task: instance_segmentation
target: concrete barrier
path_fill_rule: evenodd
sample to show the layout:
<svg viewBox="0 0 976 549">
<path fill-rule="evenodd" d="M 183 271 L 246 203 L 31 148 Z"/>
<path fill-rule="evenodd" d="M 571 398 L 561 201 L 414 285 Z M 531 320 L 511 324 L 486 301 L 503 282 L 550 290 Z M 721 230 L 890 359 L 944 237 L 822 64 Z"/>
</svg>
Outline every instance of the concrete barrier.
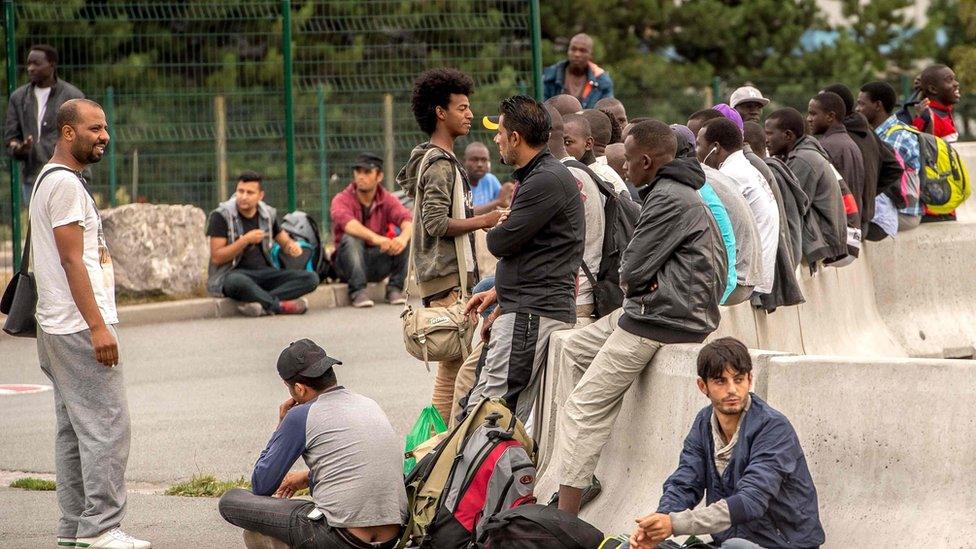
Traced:
<svg viewBox="0 0 976 549">
<path fill-rule="evenodd" d="M 614 431 L 602 454 L 596 473 L 605 491 L 585 509 L 581 516 L 606 533 L 632 532 L 634 518 L 654 511 L 661 496 L 663 482 L 676 466 L 683 442 L 695 416 L 709 401 L 697 388 L 695 366 L 699 345 L 668 345 L 657 353 L 651 363 L 626 394 Z M 558 489 L 557 471 L 547 454 L 544 459 L 536 489 L 537 497 L 544 502 Z M 777 353 L 754 351 L 754 383 L 758 394 L 764 394 L 766 365 Z M 572 389 L 571 384 L 562 383 L 559 391 L 547 394 L 546 409 L 556 414 Z M 550 354 L 549 368 L 565 381 L 568 375 L 559 356 Z M 551 427 L 544 430 L 539 447 L 551 450 L 555 435 L 554 418 Z M 572 335 L 572 330 L 553 334 L 553 340 L 562 343 Z"/>
<path fill-rule="evenodd" d="M 766 401 L 788 417 L 796 429 L 818 490 L 821 518 L 828 538 L 824 548 L 861 546 L 882 547 L 971 547 L 976 535 L 976 483 L 973 457 L 976 453 L 976 419 L 967 406 L 976 390 L 976 361 L 909 359 L 850 359 L 831 357 L 774 356 L 765 365 Z"/>
<path fill-rule="evenodd" d="M 868 258 L 873 274 L 877 309 L 894 338 L 911 356 L 956 358 L 972 356 L 976 337 L 976 279 L 972 274 L 973 259 L 976 255 L 976 223 L 949 222 L 923 225 L 912 231 L 901 233 L 895 238 L 872 244 Z"/>
</svg>

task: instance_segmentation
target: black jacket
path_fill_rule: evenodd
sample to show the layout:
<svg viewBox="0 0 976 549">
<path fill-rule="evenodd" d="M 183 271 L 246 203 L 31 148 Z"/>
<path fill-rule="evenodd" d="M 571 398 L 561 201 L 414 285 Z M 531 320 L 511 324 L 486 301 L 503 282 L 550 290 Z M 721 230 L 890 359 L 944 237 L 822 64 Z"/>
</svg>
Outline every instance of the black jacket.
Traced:
<svg viewBox="0 0 976 549">
<path fill-rule="evenodd" d="M 844 124 L 849 135 L 861 151 L 865 172 L 863 193 L 861 199 L 861 219 L 863 228 L 873 219 L 875 209 L 874 200 L 875 196 L 884 193 L 889 195 L 893 192 L 898 195 L 900 200 L 900 183 L 903 170 L 896 160 L 893 152 L 873 130 L 864 116 L 859 113 L 855 113 L 844 119 Z"/>
<path fill-rule="evenodd" d="M 499 305 L 503 313 L 528 313 L 571 323 L 576 321 L 575 293 L 576 289 L 576 276 L 582 260 L 585 226 L 582 198 L 575 178 L 567 168 L 547 151 L 543 151 L 527 164 L 513 173 L 513 177 L 519 182 L 513 199 L 509 216 L 505 222 L 489 231 L 487 235 L 487 247 L 492 254 L 500 259 L 496 267 L 496 286 Z"/>
<path fill-rule="evenodd" d="M 622 255 L 620 283 L 625 293 L 624 313 L 619 322 L 620 327 L 635 335 L 666 343 L 698 343 L 717 328 L 720 319 L 719 304 L 725 289 L 728 261 L 721 234 L 707 207 L 696 192 L 706 182 L 704 173 L 696 158 L 678 158 L 661 168 L 653 181 L 641 190 L 643 205 L 633 239 Z"/>
<path fill-rule="evenodd" d="M 51 89 L 43 117 L 41 134 L 38 135 L 37 107 L 33 83 L 29 83 L 18 88 L 11 94 L 6 114 L 3 138 L 3 143 L 5 150 L 12 139 L 23 141 L 32 134 L 34 143 L 32 148 L 26 157 L 17 159 L 23 161 L 21 176 L 23 185 L 32 186 L 37 175 L 53 154 L 59 135 L 56 125 L 57 111 L 64 102 L 73 99 L 84 98 L 84 94 L 73 85 L 61 79 L 57 79 Z"/>
</svg>

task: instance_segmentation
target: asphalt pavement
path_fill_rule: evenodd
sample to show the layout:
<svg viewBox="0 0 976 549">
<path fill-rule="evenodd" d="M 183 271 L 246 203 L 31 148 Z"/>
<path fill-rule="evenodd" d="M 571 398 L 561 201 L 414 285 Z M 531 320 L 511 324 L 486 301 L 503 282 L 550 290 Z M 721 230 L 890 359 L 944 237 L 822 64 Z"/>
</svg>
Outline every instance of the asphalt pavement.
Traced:
<svg viewBox="0 0 976 549">
<path fill-rule="evenodd" d="M 371 309 L 340 308 L 317 311 L 295 317 L 231 318 L 170 323 L 119 328 L 133 438 L 126 478 L 134 483 L 164 487 L 196 475 L 211 474 L 224 479 L 248 477 L 253 464 L 277 424 L 277 406 L 289 396 L 275 369 L 276 356 L 292 341 L 308 336 L 344 363 L 335 369 L 341 385 L 377 400 L 402 438 L 421 409 L 428 403 L 434 376 L 403 350 L 398 307 L 379 304 Z M 227 527 L 216 512 L 216 500 L 133 494 L 126 526 L 134 535 L 150 537 L 156 547 L 243 547 L 239 530 Z M 41 393 L 0 397 L 0 470 L 53 473 L 54 412 L 52 391 Z M 53 540 L 58 510 L 52 493 L 38 493 L 2 488 L 0 492 L 0 544 L 4 547 L 39 547 Z M 50 384 L 39 368 L 34 339 L 0 338 L 0 384 L 27 383 Z"/>
</svg>

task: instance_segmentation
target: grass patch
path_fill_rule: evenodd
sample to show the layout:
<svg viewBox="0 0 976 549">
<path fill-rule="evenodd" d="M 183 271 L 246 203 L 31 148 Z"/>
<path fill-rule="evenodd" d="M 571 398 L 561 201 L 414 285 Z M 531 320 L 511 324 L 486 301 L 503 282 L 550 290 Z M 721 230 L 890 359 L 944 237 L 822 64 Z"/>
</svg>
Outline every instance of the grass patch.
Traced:
<svg viewBox="0 0 976 549">
<path fill-rule="evenodd" d="M 194 497 L 220 497 L 226 492 L 233 488 L 237 488 L 250 489 L 252 484 L 243 477 L 233 481 L 222 481 L 217 479 L 212 475 L 202 475 L 192 477 L 191 480 L 171 486 L 163 494 L 171 496 Z M 302 489 L 295 493 L 295 496 L 306 496 L 310 494 L 309 489 Z"/>
<path fill-rule="evenodd" d="M 165 495 L 189 497 L 219 497 L 232 488 L 241 488 L 250 489 L 250 483 L 242 477 L 233 481 L 223 481 L 217 480 L 213 475 L 192 476 L 191 480 L 181 483 L 172 486 L 165 491 Z"/>
<path fill-rule="evenodd" d="M 25 477 L 16 480 L 10 484 L 10 487 L 33 491 L 53 491 L 56 489 L 56 485 L 54 481 L 39 479 L 31 477 Z"/>
</svg>

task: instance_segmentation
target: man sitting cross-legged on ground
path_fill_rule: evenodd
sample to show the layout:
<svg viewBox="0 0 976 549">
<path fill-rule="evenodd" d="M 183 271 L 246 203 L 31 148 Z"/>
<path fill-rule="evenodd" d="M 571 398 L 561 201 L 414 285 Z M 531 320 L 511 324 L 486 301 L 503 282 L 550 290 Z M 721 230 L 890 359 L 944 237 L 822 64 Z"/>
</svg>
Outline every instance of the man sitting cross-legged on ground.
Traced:
<svg viewBox="0 0 976 549">
<path fill-rule="evenodd" d="M 734 338 L 722 338 L 702 347 L 697 360 L 698 388 L 712 402 L 698 414 L 684 443 L 677 469 L 665 482 L 657 512 L 637 520 L 638 525 L 631 538 L 631 549 L 656 548 L 660 542 L 673 535 L 710 535 L 723 549 L 776 548 L 815 548 L 823 544 L 826 538 L 819 519 L 817 492 L 796 433 L 787 418 L 750 391 L 753 377 L 751 359 L 746 346 Z M 694 508 L 705 496 L 706 506 Z"/>
<path fill-rule="evenodd" d="M 388 419 L 376 402 L 338 385 L 333 367 L 341 364 L 312 341 L 303 339 L 292 344 L 279 355 L 277 370 L 292 396 L 279 407 L 280 424 L 256 464 L 251 478 L 252 490 L 232 489 L 219 500 L 219 511 L 225 520 L 246 530 L 245 541 L 249 547 L 261 546 L 267 535 L 296 549 L 317 547 L 340 548 L 393 548 L 397 543 L 408 509 L 402 474 L 402 457 L 400 441 Z M 295 492 L 309 487 L 312 500 L 289 499 Z M 309 470 L 288 472 L 300 455 L 304 460 Z"/>
<path fill-rule="evenodd" d="M 244 171 L 238 179 L 235 196 L 219 205 L 211 214 L 206 233 L 210 242 L 210 260 L 207 289 L 211 295 L 228 297 L 241 302 L 239 309 L 246 316 L 260 316 L 268 314 L 303 314 L 307 309 L 307 303 L 300 297 L 315 290 L 319 283 L 318 275 L 312 272 L 295 270 L 280 270 L 272 267 L 270 252 L 273 238 L 289 256 L 296 257 L 302 253 L 300 246 L 280 227 L 276 217 L 276 210 L 263 202 L 264 194 L 260 175 L 252 171 Z"/>
<path fill-rule="evenodd" d="M 383 160 L 370 152 L 359 155 L 353 167 L 354 181 L 334 198 L 330 206 L 335 247 L 335 264 L 343 281 L 347 282 L 350 300 L 354 307 L 370 307 L 375 304 L 366 293 L 367 282 L 379 282 L 389 276 L 386 294 L 387 302 L 395 305 L 407 302 L 403 293 L 409 255 L 409 245 L 413 227 L 412 214 L 395 196 L 383 188 Z"/>
<path fill-rule="evenodd" d="M 714 219 L 697 192 L 705 183 L 705 175 L 696 158 L 675 158 L 678 143 L 669 126 L 653 119 L 634 125 L 625 140 L 626 167 L 630 181 L 640 188 L 643 204 L 634 236 L 621 258 L 620 281 L 625 297 L 623 308 L 574 333 L 563 350 L 567 363 L 585 372 L 559 414 L 553 462 L 559 483 L 559 508 L 574 515 L 579 512 L 584 488 L 589 487 L 600 455 L 609 438 L 626 391 L 665 343 L 700 343 L 719 323 L 719 303 L 725 289 L 728 261 L 722 237 Z"/>
</svg>

